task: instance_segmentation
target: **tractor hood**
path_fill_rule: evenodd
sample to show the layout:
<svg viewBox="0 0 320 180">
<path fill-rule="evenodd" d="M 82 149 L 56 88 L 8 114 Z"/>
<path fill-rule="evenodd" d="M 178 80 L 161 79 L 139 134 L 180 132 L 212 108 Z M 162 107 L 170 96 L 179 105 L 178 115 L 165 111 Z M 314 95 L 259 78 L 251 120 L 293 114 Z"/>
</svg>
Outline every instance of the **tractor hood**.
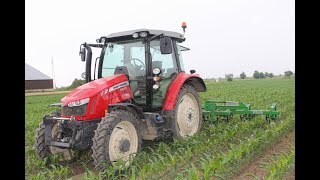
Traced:
<svg viewBox="0 0 320 180">
<path fill-rule="evenodd" d="M 128 81 L 128 78 L 123 74 L 117 74 L 107 77 L 98 79 L 87 83 L 83 85 L 78 87 L 61 99 L 63 106 L 67 105 L 69 102 L 73 102 L 79 100 L 81 100 L 87 98 L 91 98 L 95 96 L 105 90 L 119 83 L 126 81 Z"/>
</svg>

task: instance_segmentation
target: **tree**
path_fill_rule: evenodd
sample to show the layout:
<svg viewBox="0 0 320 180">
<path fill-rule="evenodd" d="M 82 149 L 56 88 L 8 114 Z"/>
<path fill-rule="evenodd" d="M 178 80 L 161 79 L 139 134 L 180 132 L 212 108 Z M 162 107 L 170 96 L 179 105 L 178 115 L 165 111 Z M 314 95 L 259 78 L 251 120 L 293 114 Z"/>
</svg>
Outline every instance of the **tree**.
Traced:
<svg viewBox="0 0 320 180">
<path fill-rule="evenodd" d="M 245 73 L 243 71 L 240 75 L 241 80 L 242 79 L 245 79 L 247 77 Z"/>
<path fill-rule="evenodd" d="M 292 71 L 285 71 L 284 73 L 286 77 L 289 77 L 294 74 L 293 73 Z"/>
<path fill-rule="evenodd" d="M 269 78 L 273 78 L 274 77 L 273 73 L 270 73 L 269 76 Z"/>
<path fill-rule="evenodd" d="M 253 75 L 254 79 L 259 79 L 260 77 L 260 73 L 258 71 L 254 71 L 254 74 Z"/>
<path fill-rule="evenodd" d="M 85 84 L 85 80 L 77 79 L 75 79 L 72 83 L 70 87 L 73 88 L 79 87 L 80 86 L 84 84 Z"/>
<path fill-rule="evenodd" d="M 225 76 L 227 79 L 227 81 L 233 81 L 233 74 L 226 74 Z"/>
<path fill-rule="evenodd" d="M 269 77 L 269 73 L 267 72 L 264 73 L 264 74 L 266 78 Z"/>
<path fill-rule="evenodd" d="M 265 78 L 265 74 L 262 72 L 258 73 L 260 74 L 260 78 Z"/>
</svg>

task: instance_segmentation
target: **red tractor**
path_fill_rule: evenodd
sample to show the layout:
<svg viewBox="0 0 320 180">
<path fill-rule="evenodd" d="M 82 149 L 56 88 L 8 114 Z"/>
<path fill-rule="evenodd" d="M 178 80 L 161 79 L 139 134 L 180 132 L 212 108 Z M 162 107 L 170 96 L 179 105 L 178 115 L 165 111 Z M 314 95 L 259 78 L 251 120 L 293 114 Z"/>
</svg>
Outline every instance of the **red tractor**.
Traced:
<svg viewBox="0 0 320 180">
<path fill-rule="evenodd" d="M 108 164 L 120 160 L 127 162 L 140 150 L 143 140 L 153 140 L 167 138 L 174 136 L 180 138 L 191 136 L 199 131 L 203 123 L 201 102 L 198 93 L 206 91 L 205 83 L 193 69 L 189 73 L 185 72 L 181 52 L 189 49 L 180 45 L 185 39 L 184 35 L 175 32 L 158 30 L 140 29 L 116 33 L 97 39 L 97 44 L 81 43 L 80 50 L 81 60 L 86 62 L 86 69 L 85 74 L 86 84 L 78 87 L 61 99 L 61 110 L 44 116 L 36 134 L 35 145 L 37 154 L 42 158 L 48 157 L 50 154 L 61 153 L 68 159 L 71 150 L 85 150 L 91 148 L 94 164 L 97 169 L 104 169 L 104 163 Z M 101 48 L 101 55 L 97 58 L 92 68 L 92 47 Z M 93 68 L 95 73 L 90 73 Z"/>
</svg>

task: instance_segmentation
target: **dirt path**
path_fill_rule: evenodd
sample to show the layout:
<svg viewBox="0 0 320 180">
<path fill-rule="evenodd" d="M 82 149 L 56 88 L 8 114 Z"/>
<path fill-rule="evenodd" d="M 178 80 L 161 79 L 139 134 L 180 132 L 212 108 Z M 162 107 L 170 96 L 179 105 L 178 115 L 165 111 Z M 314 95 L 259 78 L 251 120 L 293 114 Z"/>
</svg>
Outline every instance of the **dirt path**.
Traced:
<svg viewBox="0 0 320 180">
<path fill-rule="evenodd" d="M 72 164 L 74 165 L 70 165 L 69 168 L 72 169 L 74 175 L 72 177 L 71 176 L 72 180 L 80 180 L 82 176 L 83 176 L 85 172 L 85 168 L 80 164 Z M 87 165 L 87 169 L 88 169 L 96 174 L 98 173 L 95 171 L 94 170 L 94 166 L 92 161 L 90 161 Z"/>
<path fill-rule="evenodd" d="M 260 163 L 265 162 L 270 158 L 277 153 L 288 150 L 294 143 L 294 134 L 295 136 L 294 130 L 285 135 L 274 143 L 263 152 L 247 164 L 243 166 L 237 176 L 232 179 L 234 179 L 238 180 L 239 179 L 243 180 L 244 179 L 254 179 L 254 177 L 259 177 L 259 179 L 267 175 L 267 171 L 266 173 L 263 168 L 260 167 Z M 288 174 L 284 179 L 288 180 L 291 179 L 295 179 L 294 169 L 293 171 Z"/>
<path fill-rule="evenodd" d="M 58 94 L 62 94 L 66 93 L 64 94 L 71 92 L 69 91 L 52 91 L 48 92 L 31 92 L 25 93 L 25 96 L 29 96 L 42 95 Z"/>
</svg>

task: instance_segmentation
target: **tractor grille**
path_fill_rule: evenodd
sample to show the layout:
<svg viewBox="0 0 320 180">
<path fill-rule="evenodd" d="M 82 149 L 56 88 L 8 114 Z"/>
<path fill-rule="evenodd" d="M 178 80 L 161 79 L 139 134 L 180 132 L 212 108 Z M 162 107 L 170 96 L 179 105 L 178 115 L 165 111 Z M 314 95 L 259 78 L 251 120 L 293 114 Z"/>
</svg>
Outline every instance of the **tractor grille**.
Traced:
<svg viewBox="0 0 320 180">
<path fill-rule="evenodd" d="M 84 115 L 86 112 L 88 104 L 86 104 L 84 105 L 71 107 L 67 106 L 63 106 L 62 109 L 62 116 L 80 115 Z"/>
</svg>

